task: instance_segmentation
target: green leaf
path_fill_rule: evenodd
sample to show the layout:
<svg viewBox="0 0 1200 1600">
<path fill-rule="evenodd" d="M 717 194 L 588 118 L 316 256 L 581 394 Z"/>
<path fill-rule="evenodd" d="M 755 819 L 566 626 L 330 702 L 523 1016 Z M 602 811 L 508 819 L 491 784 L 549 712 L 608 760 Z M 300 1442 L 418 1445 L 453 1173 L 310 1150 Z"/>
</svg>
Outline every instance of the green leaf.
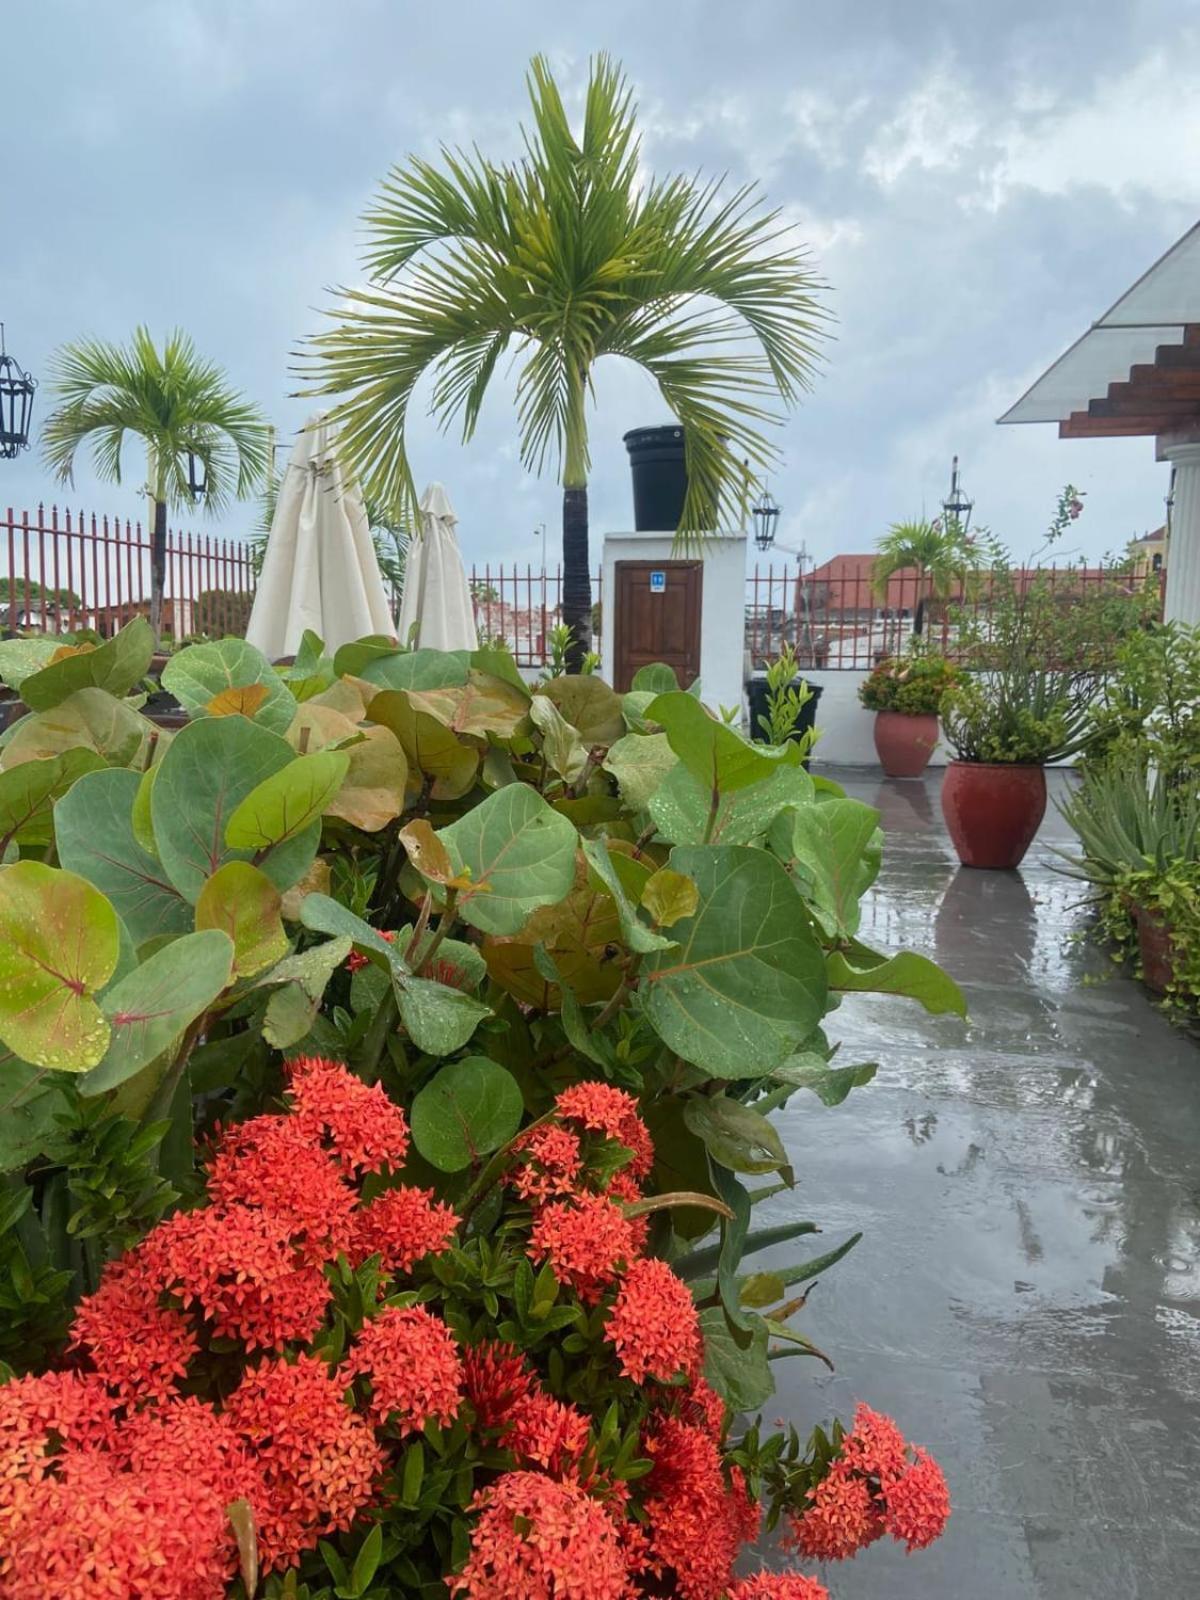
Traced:
<svg viewBox="0 0 1200 1600">
<path fill-rule="evenodd" d="M 113 766 L 127 766 L 138 761 L 148 736 L 156 730 L 126 702 L 96 688 L 80 690 L 49 711 L 26 717 L 9 732 L 4 744 L 4 765 L 7 770 L 29 761 L 53 758 L 71 749 L 84 748 L 96 752 Z"/>
<path fill-rule="evenodd" d="M 401 1019 L 414 1044 L 425 1053 L 438 1056 L 450 1054 L 464 1046 L 484 1019 L 492 1014 L 489 1007 L 461 990 L 430 979 L 414 977 L 393 966 L 393 978 Z"/>
<path fill-rule="evenodd" d="M 734 846 L 688 847 L 674 849 L 670 865 L 695 882 L 701 896 L 696 915 L 674 926 L 680 947 L 649 956 L 643 970 L 642 994 L 646 1015 L 661 1038 L 680 1056 L 720 1078 L 748 1078 L 771 1072 L 815 1030 L 826 1008 L 827 994 L 824 955 L 804 920 L 795 887 L 780 863 L 764 851 Z"/>
<path fill-rule="evenodd" d="M 168 1052 L 186 1028 L 209 1008 L 233 979 L 234 943 L 225 933 L 212 929 L 182 936 L 151 957 L 103 995 L 102 1006 L 111 1027 L 111 1040 L 103 1060 L 80 1081 L 80 1092 L 92 1097 L 121 1085 L 156 1058 Z"/>
<path fill-rule="evenodd" d="M 459 893 L 458 912 L 466 921 L 486 932 L 500 935 L 517 933 L 537 906 L 556 904 L 565 898 L 574 884 L 577 832 L 570 822 L 552 809 L 536 791 L 522 784 L 499 789 L 437 835 L 449 854 L 456 873 L 470 872 L 472 887 Z"/>
<path fill-rule="evenodd" d="M 511 681 L 471 668 L 465 682 L 437 688 L 409 689 L 409 699 L 415 709 L 429 714 L 456 734 L 484 738 L 491 735 L 507 740 L 528 729 L 530 694 L 524 684 L 514 685 Z"/>
<path fill-rule="evenodd" d="M 61 646 L 62 641 L 54 637 L 35 636 L 0 641 L 0 681 L 12 689 L 19 690 L 25 679 L 45 667 Z"/>
<path fill-rule="evenodd" d="M 674 669 L 665 663 L 657 662 L 645 665 L 638 669 L 632 680 L 631 689 L 636 692 L 649 692 L 656 696 L 676 692 L 680 686 Z"/>
<path fill-rule="evenodd" d="M 23 1059 L 36 1066 L 78 1073 L 99 1063 L 108 1047 L 111 1030 L 95 998 L 116 967 L 119 951 L 118 918 L 109 901 L 82 877 L 29 860 L 0 869 L 0 1040 Z"/>
<path fill-rule="evenodd" d="M 382 956 L 387 966 L 405 973 L 409 971 L 402 954 L 406 942 L 399 937 L 394 943 L 383 938 L 382 934 L 340 902 L 322 893 L 310 893 L 301 904 L 300 919 L 304 926 L 315 931 L 346 938 L 361 948 Z"/>
<path fill-rule="evenodd" d="M 208 704 L 224 691 L 262 684 L 267 690 L 266 697 L 253 713 L 253 722 L 279 735 L 285 734 L 295 714 L 296 702 L 286 685 L 259 650 L 242 639 L 226 638 L 216 642 L 190 646 L 170 657 L 161 674 L 162 687 L 175 696 L 193 719 L 209 717 Z"/>
<path fill-rule="evenodd" d="M 805 1052 L 787 1059 L 772 1074 L 772 1081 L 793 1087 L 811 1089 L 825 1105 L 831 1107 L 842 1103 L 853 1088 L 864 1086 L 872 1081 L 878 1069 L 877 1063 L 865 1063 L 842 1067 L 831 1067 L 825 1059 L 813 1052 Z"/>
<path fill-rule="evenodd" d="M 588 755 L 576 729 L 565 720 L 552 701 L 545 695 L 533 696 L 529 709 L 529 714 L 540 733 L 542 753 L 549 767 L 568 784 L 574 784 L 582 774 L 587 764 Z"/>
<path fill-rule="evenodd" d="M 232 861 L 222 866 L 202 887 L 195 906 L 195 923 L 197 930 L 218 929 L 230 938 L 235 949 L 234 970 L 238 978 L 252 976 L 288 955 L 289 943 L 281 918 L 282 896 L 261 870 L 246 862 Z"/>
<path fill-rule="evenodd" d="M 334 672 L 339 677 L 348 676 L 361 677 L 368 664 L 386 658 L 403 654 L 393 637 L 375 634 L 342 646 L 336 652 L 333 659 Z"/>
<path fill-rule="evenodd" d="M 873 992 L 902 996 L 916 1000 L 931 1014 L 954 1014 L 964 1018 L 967 1014 L 966 1000 L 959 986 L 941 968 L 924 956 L 911 952 L 902 952 L 889 958 L 870 952 L 860 945 L 854 948 L 855 965 L 851 966 L 845 955 L 836 951 L 830 954 L 827 965 L 829 986 L 834 991 Z M 874 956 L 873 964 L 864 965 L 863 956 Z"/>
<path fill-rule="evenodd" d="M 383 1543 L 383 1526 L 377 1523 L 368 1533 L 361 1544 L 353 1565 L 350 1578 L 350 1593 L 353 1600 L 359 1600 L 373 1580 L 382 1557 Z"/>
<path fill-rule="evenodd" d="M 780 1303 L 786 1292 L 786 1284 L 778 1273 L 766 1272 L 750 1275 L 740 1281 L 739 1289 L 742 1307 L 761 1309 Z"/>
<path fill-rule="evenodd" d="M 46 1076 L 45 1071 L 10 1055 L 0 1059 L 0 1102 L 5 1108 L 0 1120 L 0 1173 L 13 1171 L 24 1166 L 44 1149 L 47 1141 L 60 1131 L 55 1119 L 70 1108 L 64 1089 L 65 1080 L 56 1076 Z"/>
<path fill-rule="evenodd" d="M 602 839 L 580 839 L 580 846 L 590 866 L 614 901 L 623 937 L 630 950 L 642 954 L 676 949 L 675 941 L 655 932 L 640 921 L 630 900 L 613 858 L 609 853 L 606 841 Z M 643 888 L 643 884 L 639 889 L 639 898 Z"/>
<path fill-rule="evenodd" d="M 805 1235 L 809 1235 L 820 1231 L 816 1224 L 807 1220 L 798 1220 L 747 1233 L 741 1242 L 740 1261 L 760 1251 Z M 681 1277 L 690 1282 L 700 1279 L 718 1265 L 722 1244 L 701 1246 L 675 1262 L 675 1269 Z M 697 1283 L 696 1294 L 701 1292 L 703 1286 Z"/>
<path fill-rule="evenodd" d="M 101 690 L 121 699 L 147 674 L 155 645 L 153 630 L 145 618 L 135 617 L 100 647 L 65 657 L 24 678 L 21 687 L 21 697 L 34 712 L 51 710 L 77 691 L 90 688 Z"/>
<path fill-rule="evenodd" d="M 399 653 L 380 654 L 363 662 L 355 675 L 386 690 L 430 690 L 463 685 L 467 683 L 470 666 L 470 652 L 445 652 L 433 649 L 420 649 Z M 343 655 L 339 650 L 335 665 Z"/>
<path fill-rule="evenodd" d="M 679 760 L 664 733 L 649 734 L 631 733 L 619 739 L 608 751 L 603 766 L 616 780 L 625 804 L 632 812 L 644 811 L 671 771 L 678 766 Z"/>
<path fill-rule="evenodd" d="M 751 1108 L 724 1095 L 692 1097 L 685 1105 L 684 1120 L 689 1129 L 703 1141 L 712 1159 L 731 1171 L 754 1174 L 778 1170 L 788 1183 L 794 1182 L 794 1175 L 779 1133 L 767 1118 Z"/>
<path fill-rule="evenodd" d="M 861 1240 L 863 1236 L 861 1232 L 856 1232 L 840 1245 L 820 1256 L 790 1267 L 781 1274 L 786 1286 L 810 1281 L 843 1259 Z"/>
<path fill-rule="evenodd" d="M 145 770 L 141 775 L 131 811 L 131 826 L 133 837 L 142 850 L 154 860 L 158 861 L 158 851 L 153 832 L 151 801 L 153 786 L 161 764 L 156 762 Z"/>
<path fill-rule="evenodd" d="M 572 675 L 555 678 L 539 685 L 536 692 L 552 701 L 565 721 L 575 729 L 584 745 L 589 748 L 610 746 L 625 734 L 625 726 L 621 706 L 621 699 L 607 683 L 595 676 Z"/>
<path fill-rule="evenodd" d="M 412 1138 L 420 1154 L 439 1171 L 451 1173 L 464 1170 L 508 1142 L 518 1131 L 524 1110 L 521 1090 L 515 1078 L 503 1067 L 483 1056 L 473 1056 L 444 1065 L 415 1097 L 411 1109 Z"/>
<path fill-rule="evenodd" d="M 705 1308 L 699 1315 L 705 1350 L 704 1375 L 710 1384 L 735 1412 L 753 1412 L 762 1407 L 774 1392 L 775 1384 L 767 1359 L 768 1335 L 765 1323 L 757 1316 L 752 1317 L 749 1344 L 743 1345 L 731 1327 L 722 1306 Z"/>
<path fill-rule="evenodd" d="M 711 790 L 702 785 L 686 767 L 677 763 L 650 797 L 647 807 L 661 837 L 673 843 L 695 843 L 754 844 L 764 839 L 776 818 L 788 807 L 811 804 L 814 792 L 812 778 L 799 766 L 779 766 L 765 778 L 747 787 L 722 793 L 714 816 L 711 807 Z"/>
<path fill-rule="evenodd" d="M 878 811 L 854 799 L 830 799 L 798 807 L 780 816 L 772 830 L 771 841 L 776 853 L 791 866 L 807 902 L 828 940 L 846 940 L 854 935 L 860 919 L 859 900 L 878 874 L 882 845 Z"/>
<path fill-rule="evenodd" d="M 343 751 L 326 750 L 300 756 L 262 781 L 238 804 L 226 823 L 225 842 L 231 848 L 259 852 L 266 851 L 295 839 L 319 820 L 344 781 L 349 767 L 349 757 Z"/>
<path fill-rule="evenodd" d="M 231 816 L 261 782 L 298 759 L 286 740 L 242 716 L 204 717 L 180 730 L 165 755 L 151 797 L 153 827 L 164 869 L 183 897 L 194 903 L 206 879 L 230 859 L 248 860 L 253 852 L 237 850 L 225 843 L 226 827 Z M 319 844 L 320 823 L 315 821 L 301 833 L 270 849 L 257 863 L 281 891 L 298 881 L 311 864 Z"/>
<path fill-rule="evenodd" d="M 275 991 L 268 1002 L 263 1025 L 263 1035 L 274 1048 L 287 1049 L 305 1037 L 315 1021 L 327 985 L 332 975 L 345 961 L 352 946 L 348 938 L 339 937 L 285 958 L 258 979 L 256 987 L 274 987 Z"/>
<path fill-rule="evenodd" d="M 0 855 L 12 840 L 22 843 L 47 843 L 53 832 L 51 809 L 79 778 L 104 766 L 103 758 L 88 749 L 72 749 L 57 757 L 39 761 L 30 761 L 0 772 Z"/>
<path fill-rule="evenodd" d="M 141 781 L 136 771 L 115 768 L 92 772 L 82 777 L 56 805 L 54 819 L 59 858 L 63 866 L 85 878 L 109 898 L 137 946 L 163 935 L 178 935 L 192 930 L 193 912 L 156 857 L 148 853 L 135 836 L 132 823 Z"/>
<path fill-rule="evenodd" d="M 480 750 L 464 742 L 429 713 L 416 709 L 407 693 L 389 690 L 375 696 L 370 702 L 367 713 L 370 720 L 390 730 L 400 742 L 408 763 L 410 787 L 420 787 L 423 780 L 428 782 L 432 799 L 449 800 L 460 798 L 474 785 L 480 762 Z"/>
<path fill-rule="evenodd" d="M 659 696 L 647 707 L 646 718 L 662 726 L 675 753 L 711 797 L 712 792 L 726 793 L 765 780 L 781 765 L 799 765 L 803 754 L 794 742 L 781 747 L 752 744 L 710 715 L 695 697 L 683 691 L 676 690 Z"/>
<path fill-rule="evenodd" d="M 698 905 L 698 891 L 694 883 L 667 866 L 653 873 L 642 890 L 641 903 L 657 926 L 668 927 L 683 919 L 694 915 Z"/>
</svg>

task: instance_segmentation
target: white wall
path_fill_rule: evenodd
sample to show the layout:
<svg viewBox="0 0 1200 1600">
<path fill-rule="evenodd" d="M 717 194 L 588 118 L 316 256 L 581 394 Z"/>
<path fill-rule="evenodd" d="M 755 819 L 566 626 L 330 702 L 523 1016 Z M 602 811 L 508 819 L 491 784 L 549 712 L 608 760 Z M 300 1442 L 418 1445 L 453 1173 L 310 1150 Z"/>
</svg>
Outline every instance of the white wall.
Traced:
<svg viewBox="0 0 1200 1600">
<path fill-rule="evenodd" d="M 712 708 L 741 705 L 743 698 L 744 666 L 746 533 L 711 535 L 695 558 L 703 561 L 701 640 L 701 690 L 704 701 Z M 673 559 L 674 533 L 615 532 L 604 535 L 602 591 L 601 673 L 611 680 L 614 660 L 614 607 L 616 562 L 625 560 L 666 561 Z"/>
</svg>

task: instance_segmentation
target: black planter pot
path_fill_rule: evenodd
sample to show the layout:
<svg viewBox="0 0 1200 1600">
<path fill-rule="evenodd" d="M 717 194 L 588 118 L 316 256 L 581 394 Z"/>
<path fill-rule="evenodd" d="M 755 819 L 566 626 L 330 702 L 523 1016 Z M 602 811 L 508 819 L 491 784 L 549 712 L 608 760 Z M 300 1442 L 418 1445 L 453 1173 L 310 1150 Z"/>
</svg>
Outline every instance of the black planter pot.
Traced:
<svg viewBox="0 0 1200 1600">
<path fill-rule="evenodd" d="M 624 434 L 624 442 L 630 458 L 634 503 L 634 526 L 636 532 L 674 532 L 680 524 L 687 491 L 684 438 L 684 430 L 678 424 L 634 429 Z"/>
</svg>

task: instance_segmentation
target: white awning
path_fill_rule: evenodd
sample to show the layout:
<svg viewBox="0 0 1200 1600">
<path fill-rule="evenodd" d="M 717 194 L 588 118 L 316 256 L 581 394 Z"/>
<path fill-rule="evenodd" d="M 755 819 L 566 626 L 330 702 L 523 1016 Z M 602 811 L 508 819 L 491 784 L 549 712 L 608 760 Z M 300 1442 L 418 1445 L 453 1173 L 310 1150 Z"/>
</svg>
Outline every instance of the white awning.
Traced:
<svg viewBox="0 0 1200 1600">
<path fill-rule="evenodd" d="M 1186 325 L 1200 323 L 1200 222 L 1167 251 L 1096 323 L 1050 367 L 1000 419 L 999 423 L 1060 422 L 1077 412 L 1086 412 L 1090 401 L 1105 398 L 1109 383 L 1127 380 L 1131 366 L 1153 362 L 1157 346 L 1183 343 Z"/>
</svg>

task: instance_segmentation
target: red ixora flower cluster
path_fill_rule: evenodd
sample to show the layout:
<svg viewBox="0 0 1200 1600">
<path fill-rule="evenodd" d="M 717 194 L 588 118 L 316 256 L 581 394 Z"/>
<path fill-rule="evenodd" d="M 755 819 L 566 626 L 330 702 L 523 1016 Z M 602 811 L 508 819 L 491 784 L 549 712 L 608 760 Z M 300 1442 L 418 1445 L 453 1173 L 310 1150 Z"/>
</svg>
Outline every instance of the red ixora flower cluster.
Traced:
<svg viewBox="0 0 1200 1600">
<path fill-rule="evenodd" d="M 139 1600 L 219 1600 L 236 1571 L 237 1548 L 226 1508 L 240 1498 L 251 1506 L 264 1570 L 292 1565 L 322 1538 L 349 1528 L 377 1494 L 393 1448 L 426 1423 L 452 1421 L 462 1400 L 462 1366 L 457 1344 L 443 1321 L 427 1308 L 386 1308 L 366 1321 L 336 1372 L 305 1348 L 325 1322 L 331 1291 L 324 1269 L 344 1253 L 356 1264 L 377 1253 L 387 1275 L 407 1274 L 425 1254 L 445 1248 L 459 1224 L 453 1210 L 417 1187 L 389 1186 L 364 1205 L 358 1184 L 369 1174 L 390 1184 L 410 1145 L 407 1120 L 380 1088 L 366 1085 L 339 1063 L 307 1057 L 292 1064 L 287 1112 L 257 1117 L 222 1133 L 208 1163 L 209 1202 L 158 1225 L 137 1247 L 105 1269 L 99 1287 L 77 1309 L 70 1341 L 81 1370 L 0 1385 L 0 1592 L 9 1600 L 46 1596 L 138 1595 Z M 225 1354 L 231 1345 L 257 1360 L 219 1406 L 183 1393 L 204 1353 Z"/>
<path fill-rule="evenodd" d="M 809 1505 L 792 1516 L 792 1542 L 803 1555 L 818 1560 L 847 1559 L 888 1533 L 910 1551 L 928 1546 L 943 1532 L 951 1510 L 946 1480 L 936 1461 L 924 1450 L 909 1444 L 891 1419 L 860 1403 L 856 1410 L 854 1427 L 843 1440 L 841 1451 L 823 1479 L 808 1492 Z"/>
</svg>

